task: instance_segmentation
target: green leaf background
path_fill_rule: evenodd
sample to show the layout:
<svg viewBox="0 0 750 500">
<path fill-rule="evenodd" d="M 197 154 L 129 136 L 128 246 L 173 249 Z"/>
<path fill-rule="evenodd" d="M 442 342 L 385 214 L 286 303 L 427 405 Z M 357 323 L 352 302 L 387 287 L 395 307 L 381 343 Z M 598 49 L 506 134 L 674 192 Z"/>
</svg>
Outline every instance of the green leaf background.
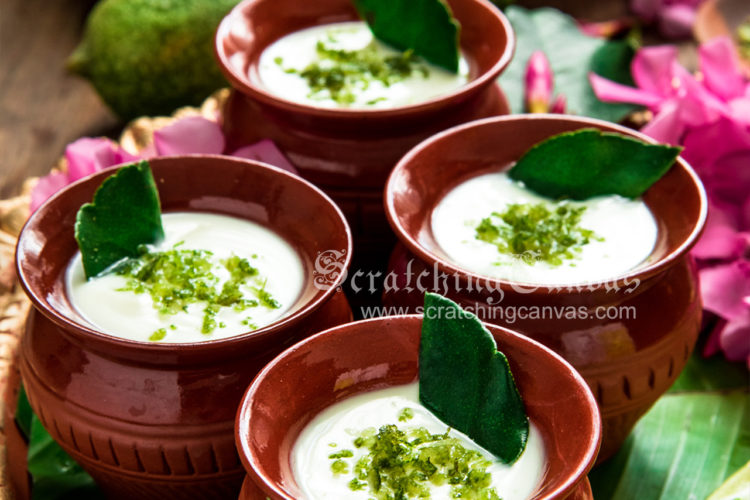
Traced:
<svg viewBox="0 0 750 500">
<path fill-rule="evenodd" d="M 623 446 L 613 458 L 595 468 L 589 475 L 596 500 L 640 500 L 705 499 L 735 472 L 750 461 L 750 380 L 747 369 L 742 363 L 729 363 L 720 354 L 707 359 L 700 356 L 699 345 L 681 375 L 672 387 L 639 422 Z"/>
<path fill-rule="evenodd" d="M 573 18 L 555 9 L 543 8 L 531 10 L 512 5 L 504 10 L 513 27 L 517 38 L 516 52 L 511 63 L 499 78 L 499 82 L 509 101 L 513 113 L 524 112 L 524 75 L 528 59 L 535 50 L 543 50 L 549 60 L 554 74 L 554 94 L 563 93 L 567 99 L 567 113 L 592 117 L 617 122 L 636 107 L 628 104 L 605 103 L 598 100 L 591 89 L 587 76 L 590 71 L 624 84 L 632 85 L 629 69 L 634 50 L 630 41 L 609 41 L 584 35 L 578 28 Z"/>
</svg>

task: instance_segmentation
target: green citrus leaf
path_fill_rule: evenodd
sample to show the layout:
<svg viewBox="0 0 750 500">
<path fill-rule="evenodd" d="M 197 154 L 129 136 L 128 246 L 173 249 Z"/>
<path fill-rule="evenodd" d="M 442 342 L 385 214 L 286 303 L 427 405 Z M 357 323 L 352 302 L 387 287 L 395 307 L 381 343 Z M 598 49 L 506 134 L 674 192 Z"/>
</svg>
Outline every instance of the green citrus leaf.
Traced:
<svg viewBox="0 0 750 500">
<path fill-rule="evenodd" d="M 138 163 L 122 167 L 113 175 L 107 178 L 95 192 L 93 202 L 85 204 L 78 211 L 75 227 L 75 237 L 81 251 L 84 269 L 87 279 L 98 275 L 123 258 L 137 257 L 139 245 L 159 242 L 164 236 L 161 220 L 159 197 L 148 162 L 143 161 Z"/>
<path fill-rule="evenodd" d="M 630 198 L 638 197 L 667 172 L 681 151 L 679 147 L 651 144 L 619 134 L 603 132 L 595 129 L 584 129 L 553 136 L 535 145 L 524 154 L 509 172 L 509 176 L 515 180 L 524 182 L 526 187 L 544 196 L 554 199 L 570 198 L 576 200 L 584 200 L 592 197 L 615 194 Z"/>
<path fill-rule="evenodd" d="M 460 25 L 453 17 L 450 9 L 445 0 L 354 0 L 354 4 L 361 17 L 367 22 L 376 38 L 402 51 L 410 49 L 429 62 L 453 72 L 458 72 L 459 54 L 459 35 Z"/>
<path fill-rule="evenodd" d="M 496 341 L 475 315 L 464 311 L 455 303 L 439 295 L 427 293 L 425 297 L 425 306 L 419 357 L 419 395 L 421 403 L 449 426 L 466 434 L 478 444 L 494 454 L 505 463 L 513 463 L 524 451 L 528 437 L 529 424 L 522 401 L 505 356 L 497 350 Z"/>
</svg>

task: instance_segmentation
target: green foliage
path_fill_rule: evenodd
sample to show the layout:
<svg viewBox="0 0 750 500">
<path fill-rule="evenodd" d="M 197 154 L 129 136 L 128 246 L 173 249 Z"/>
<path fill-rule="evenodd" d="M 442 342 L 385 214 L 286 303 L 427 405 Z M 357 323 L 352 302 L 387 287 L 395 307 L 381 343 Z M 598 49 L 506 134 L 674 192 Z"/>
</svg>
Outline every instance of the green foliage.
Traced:
<svg viewBox="0 0 750 500">
<path fill-rule="evenodd" d="M 599 500 L 628 500 L 634 498 L 646 500 L 669 500 L 679 498 L 704 499 L 715 490 L 732 474 L 750 462 L 750 375 L 743 363 L 730 363 L 720 355 L 704 359 L 700 354 L 700 344 L 680 376 L 673 386 L 639 422 L 619 452 L 606 462 L 598 466 L 589 474 L 595 498 Z"/>
<path fill-rule="evenodd" d="M 460 25 L 452 16 L 450 9 L 445 0 L 352 0 L 360 15 L 369 25 L 374 35 L 380 40 L 402 51 L 411 49 L 418 55 L 430 62 L 453 72 L 458 72 L 459 54 L 459 37 Z"/>
<path fill-rule="evenodd" d="M 570 198 L 576 200 L 583 200 L 598 196 L 614 194 L 629 198 L 639 197 L 670 169 L 682 148 L 663 145 L 650 144 L 621 134 L 602 132 L 595 129 L 583 129 L 555 135 L 535 145 L 522 156 L 509 172 L 510 178 L 522 182 L 532 191 L 552 199 Z"/>
<path fill-rule="evenodd" d="M 513 113 L 524 113 L 524 78 L 527 61 L 534 51 L 541 50 L 546 54 L 554 73 L 555 94 L 563 93 L 567 100 L 567 113 L 597 118 L 617 122 L 636 107 L 628 104 L 602 102 L 594 94 L 588 81 L 588 73 L 592 71 L 604 77 L 626 84 L 630 84 L 629 65 L 634 53 L 631 41 L 609 41 L 582 34 L 573 18 L 555 9 L 549 8 L 527 9 L 512 4 L 504 10 L 513 27 L 517 40 L 516 52 L 511 63 L 501 76 L 499 82 L 509 101 Z"/>
<path fill-rule="evenodd" d="M 525 409 L 506 358 L 498 351 L 493 337 L 476 316 L 464 311 L 455 303 L 439 295 L 427 293 L 425 297 L 425 306 L 419 357 L 419 395 L 421 403 L 449 426 L 466 434 L 478 444 L 494 454 L 505 463 L 514 463 L 524 450 L 528 438 L 529 424 Z"/>
<path fill-rule="evenodd" d="M 142 162 L 122 167 L 113 175 L 107 178 L 96 191 L 92 202 L 83 205 L 78 211 L 75 226 L 75 237 L 81 251 L 84 270 L 87 279 L 97 276 L 122 259 L 137 257 L 141 246 L 158 242 L 164 238 L 158 193 L 148 162 Z"/>
</svg>

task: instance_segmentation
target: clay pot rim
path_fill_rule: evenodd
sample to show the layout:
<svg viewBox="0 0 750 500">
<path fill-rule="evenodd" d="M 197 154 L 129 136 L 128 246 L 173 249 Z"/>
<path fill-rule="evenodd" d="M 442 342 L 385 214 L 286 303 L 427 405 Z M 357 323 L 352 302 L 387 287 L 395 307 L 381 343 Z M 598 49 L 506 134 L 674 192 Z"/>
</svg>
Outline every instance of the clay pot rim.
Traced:
<svg viewBox="0 0 750 500">
<path fill-rule="evenodd" d="M 16 270 L 20 284 L 32 302 L 33 307 L 66 332 L 83 341 L 92 340 L 127 351 L 160 354 L 177 352 L 184 353 L 229 349 L 250 339 L 259 340 L 275 334 L 290 327 L 306 318 L 334 295 L 345 278 L 343 273 L 338 276 L 329 288 L 292 313 L 266 326 L 229 337 L 198 342 L 164 343 L 133 340 L 111 335 L 77 322 L 56 310 L 39 297 L 28 281 L 21 264 L 20 243 L 27 229 L 36 226 L 38 216 L 45 208 L 61 197 L 67 196 L 68 191 L 81 184 L 92 181 L 97 177 L 99 183 L 115 173 L 119 167 L 136 162 L 128 162 L 89 175 L 62 188 L 45 201 L 27 220 L 19 233 L 15 253 Z M 190 154 L 188 155 L 170 155 L 153 158 L 148 160 L 152 167 L 159 164 L 162 159 L 178 160 L 186 158 L 242 164 L 246 167 L 269 170 L 290 182 L 300 184 L 325 201 L 340 219 L 341 227 L 347 243 L 344 266 L 347 270 L 351 264 L 353 240 L 350 228 L 340 208 L 321 190 L 311 183 L 287 171 L 260 161 L 215 154 Z"/>
<path fill-rule="evenodd" d="M 259 0 L 244 0 L 237 5 L 223 18 L 216 31 L 214 39 L 214 53 L 222 72 L 234 88 L 264 104 L 292 113 L 323 118 L 362 119 L 398 118 L 436 109 L 449 104 L 463 101 L 487 86 L 491 85 L 512 59 L 516 46 L 516 38 L 510 22 L 504 14 L 488 0 L 468 0 L 483 6 L 489 16 L 493 16 L 506 33 L 507 41 L 504 51 L 496 63 L 489 69 L 455 90 L 415 104 L 378 109 L 356 108 L 329 108 L 300 103 L 285 99 L 268 91 L 260 84 L 255 82 L 243 74 L 235 72 L 223 47 L 223 41 L 231 35 L 231 26 L 237 16 L 241 16 L 246 6 Z"/>
<path fill-rule="evenodd" d="M 346 335 L 348 329 L 355 325 L 371 323 L 391 322 L 390 328 L 397 328 L 399 323 L 406 323 L 414 321 L 422 322 L 423 316 L 419 314 L 409 314 L 367 319 L 336 326 L 323 331 L 294 344 L 279 354 L 257 374 L 245 392 L 236 414 L 235 425 L 235 443 L 242 463 L 249 477 L 258 487 L 287 500 L 295 500 L 278 487 L 272 480 L 261 473 L 262 469 L 248 441 L 249 433 L 241 430 L 249 428 L 249 416 L 254 394 L 270 372 L 292 355 L 325 336 Z M 580 463 L 569 475 L 566 481 L 555 490 L 542 497 L 534 497 L 535 500 L 546 500 L 563 497 L 573 491 L 593 467 L 601 445 L 603 433 L 603 426 L 598 404 L 591 390 L 582 375 L 561 356 L 542 344 L 526 336 L 504 327 L 488 323 L 483 323 L 492 333 L 499 332 L 545 354 L 548 360 L 563 366 L 579 388 L 593 417 L 593 428 L 586 452 Z"/>
<path fill-rule="evenodd" d="M 523 293 L 538 293 L 547 294 L 564 287 L 582 287 L 598 283 L 611 283 L 618 287 L 626 288 L 636 280 L 644 281 L 668 269 L 697 242 L 704 229 L 708 210 L 708 204 L 705 189 L 697 174 L 687 162 L 679 155 L 674 164 L 683 170 L 692 181 L 699 196 L 699 215 L 689 236 L 673 251 L 647 266 L 633 269 L 624 274 L 594 282 L 576 282 L 548 285 L 515 281 L 482 275 L 465 269 L 423 247 L 415 236 L 410 233 L 400 224 L 394 204 L 397 175 L 409 166 L 413 159 L 437 142 L 450 140 L 453 135 L 467 129 L 478 128 L 490 123 L 529 120 L 550 120 L 570 122 L 584 126 L 600 126 L 613 129 L 625 135 L 632 136 L 652 144 L 659 144 L 656 140 L 642 133 L 614 123 L 592 118 L 569 115 L 539 113 L 537 114 L 509 115 L 482 119 L 456 126 L 427 138 L 405 154 L 392 170 L 384 188 L 384 203 L 387 220 L 397 237 L 413 254 L 431 265 L 435 265 L 442 272 L 453 273 L 465 281 L 487 283 L 506 291 L 519 291 Z"/>
</svg>

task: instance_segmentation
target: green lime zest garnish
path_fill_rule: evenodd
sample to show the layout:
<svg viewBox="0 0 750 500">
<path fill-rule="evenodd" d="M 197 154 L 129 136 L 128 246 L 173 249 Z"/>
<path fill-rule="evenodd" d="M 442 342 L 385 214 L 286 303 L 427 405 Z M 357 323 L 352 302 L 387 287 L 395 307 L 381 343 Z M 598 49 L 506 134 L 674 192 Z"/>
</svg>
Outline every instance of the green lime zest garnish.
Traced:
<svg viewBox="0 0 750 500">
<path fill-rule="evenodd" d="M 218 328 L 227 326 L 222 322 L 217 322 L 216 317 L 222 308 L 231 308 L 238 312 L 261 305 L 268 308 L 279 308 L 281 304 L 265 289 L 266 281 L 261 281 L 258 270 L 251 265 L 248 260 L 234 255 L 226 259 L 217 260 L 209 250 L 178 249 L 176 244 L 170 251 L 148 251 L 144 246 L 139 257 L 125 260 L 112 271 L 128 279 L 121 291 L 131 291 L 137 294 L 149 293 L 154 307 L 162 314 L 173 315 L 187 311 L 190 304 L 204 302 L 201 332 L 208 335 Z M 150 341 L 162 340 L 166 335 L 166 328 L 162 328 L 151 334 Z M 220 285 L 220 278 L 214 273 L 223 267 L 229 274 L 229 278 Z M 248 319 L 243 324 L 256 328 Z M 246 298 L 247 293 L 252 294 L 255 298 Z M 170 329 L 176 328 L 170 324 Z"/>
<path fill-rule="evenodd" d="M 492 476 L 487 470 L 492 463 L 478 451 L 465 448 L 460 440 L 450 435 L 450 429 L 443 434 L 433 434 L 423 427 L 414 427 L 402 429 L 395 425 L 384 425 L 377 432 L 371 428 L 366 429 L 353 441 L 356 448 L 363 449 L 368 453 L 356 459 L 352 455 L 336 453 L 330 455 L 332 471 L 336 474 L 349 473 L 350 467 L 354 476 L 348 483 L 351 490 L 367 490 L 372 499 L 381 500 L 429 498 L 431 486 L 450 485 L 452 498 L 475 500 L 499 500 L 500 498 L 491 486 Z"/>
<path fill-rule="evenodd" d="M 413 409 L 405 406 L 399 414 L 398 417 L 399 422 L 405 422 L 413 418 L 414 414 Z"/>
<path fill-rule="evenodd" d="M 149 337 L 150 342 L 151 341 L 159 341 L 165 338 L 166 334 L 167 333 L 165 328 L 161 328 L 157 330 Z"/>
<path fill-rule="evenodd" d="M 276 57 L 275 61 L 286 73 L 297 74 L 305 80 L 310 89 L 309 97 L 323 99 L 329 98 L 342 105 L 348 105 L 356 102 L 356 93 L 367 89 L 373 81 L 378 81 L 387 87 L 418 73 L 426 77 L 430 74 L 428 68 L 419 62 L 412 50 L 390 55 L 381 54 L 374 41 L 362 49 L 350 50 L 336 48 L 321 40 L 316 43 L 316 50 L 319 60 L 300 70 L 293 68 L 283 68 L 283 60 Z M 366 102 L 371 105 L 383 100 L 382 96 Z M 328 42 L 336 43 L 336 39 L 330 35 Z"/>
<path fill-rule="evenodd" d="M 593 231 L 580 227 L 580 221 L 586 206 L 577 207 L 565 202 L 554 205 L 542 203 L 532 204 L 510 204 L 501 212 L 494 212 L 488 217 L 484 218 L 476 228 L 476 238 L 496 246 L 499 252 L 525 260 L 529 263 L 533 261 L 542 261 L 555 266 L 561 265 L 564 260 L 571 260 L 592 240 L 603 241 Z"/>
</svg>

